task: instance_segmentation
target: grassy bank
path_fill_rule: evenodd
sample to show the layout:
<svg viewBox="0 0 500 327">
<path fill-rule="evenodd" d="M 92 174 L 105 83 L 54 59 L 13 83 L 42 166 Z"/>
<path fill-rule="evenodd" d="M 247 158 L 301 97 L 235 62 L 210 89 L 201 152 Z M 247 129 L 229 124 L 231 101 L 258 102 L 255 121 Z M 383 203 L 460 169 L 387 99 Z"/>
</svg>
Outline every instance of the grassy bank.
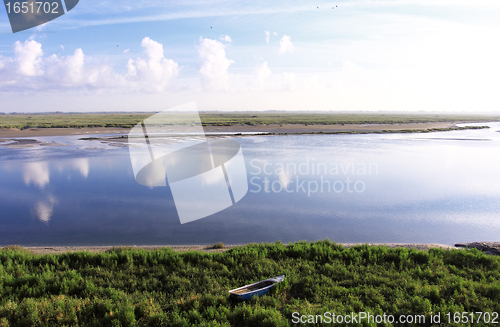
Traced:
<svg viewBox="0 0 500 327">
<path fill-rule="evenodd" d="M 204 113 L 200 114 L 202 125 L 207 126 L 260 125 L 277 124 L 281 125 L 290 124 L 299 124 L 314 125 L 323 124 L 327 125 L 338 124 L 389 124 L 443 122 L 475 122 L 496 121 L 500 120 L 500 116 L 464 115 L 451 115 L 411 114 L 383 114 L 379 113 L 371 114 L 362 113 L 358 114 L 350 113 L 326 113 L 322 114 L 314 113 L 309 114 L 299 113 Z M 144 119 L 152 115 L 152 113 L 111 113 L 89 114 L 60 114 L 0 115 L 0 128 L 15 128 L 19 129 L 34 128 L 60 128 L 101 127 L 116 127 L 131 128 Z"/>
<path fill-rule="evenodd" d="M 487 126 L 465 126 L 463 127 L 435 128 L 423 129 L 411 129 L 391 130 L 369 131 L 334 131 L 326 132 L 322 131 L 316 132 L 310 132 L 288 133 L 263 133 L 259 135 L 304 135 L 327 134 L 398 134 L 421 133 L 444 132 L 449 131 L 472 130 L 487 129 L 491 127 Z"/>
<path fill-rule="evenodd" d="M 14 249 L 0 251 L 0 326 L 259 326 L 290 326 L 294 310 L 304 314 L 322 314 L 327 311 L 347 314 L 351 312 L 369 311 L 373 314 L 425 314 L 469 311 L 500 312 L 500 257 L 487 256 L 478 251 L 433 249 L 421 252 L 410 249 L 362 246 L 347 248 L 325 241 L 313 243 L 299 242 L 291 245 L 275 244 L 250 245 L 234 248 L 223 253 L 175 252 L 167 248 L 154 251 L 130 249 L 115 249 L 102 254 L 83 252 L 41 256 Z M 269 295 L 243 303 L 232 302 L 228 297 L 228 290 L 235 287 L 285 273 L 286 280 Z"/>
</svg>

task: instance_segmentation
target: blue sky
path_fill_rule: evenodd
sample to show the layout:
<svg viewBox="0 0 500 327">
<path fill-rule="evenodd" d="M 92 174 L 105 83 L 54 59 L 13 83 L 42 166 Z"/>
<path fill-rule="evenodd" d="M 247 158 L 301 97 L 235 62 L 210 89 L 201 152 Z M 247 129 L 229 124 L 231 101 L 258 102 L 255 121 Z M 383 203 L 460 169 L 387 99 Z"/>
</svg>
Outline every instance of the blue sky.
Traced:
<svg viewBox="0 0 500 327">
<path fill-rule="evenodd" d="M 0 112 L 70 111 L 157 111 L 195 100 L 199 110 L 270 110 L 407 111 L 492 112 L 500 109 L 497 93 L 499 88 L 500 28 L 500 2 L 484 0 L 473 1 L 324 1 L 320 0 L 290 1 L 133 1 L 129 0 L 111 1 L 80 0 L 79 4 L 69 13 L 40 27 L 12 34 L 5 9 L 0 10 Z"/>
</svg>

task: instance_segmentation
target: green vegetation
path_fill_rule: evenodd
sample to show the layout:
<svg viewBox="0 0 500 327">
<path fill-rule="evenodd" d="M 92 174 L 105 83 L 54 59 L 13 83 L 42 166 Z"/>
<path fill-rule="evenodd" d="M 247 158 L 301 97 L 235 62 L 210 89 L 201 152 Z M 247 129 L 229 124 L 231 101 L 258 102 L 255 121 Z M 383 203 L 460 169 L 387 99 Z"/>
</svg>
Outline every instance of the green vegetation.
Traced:
<svg viewBox="0 0 500 327">
<path fill-rule="evenodd" d="M 0 116 L 0 128 L 15 128 L 19 129 L 36 128 L 72 128 L 95 127 L 116 127 L 131 128 L 144 119 L 150 116 L 150 113 L 132 113 L 128 114 L 122 113 L 107 113 L 105 114 L 39 114 L 23 115 L 19 114 L 13 115 L 4 115 Z"/>
<path fill-rule="evenodd" d="M 325 124 L 377 124 L 386 123 L 390 124 L 411 123 L 442 122 L 475 122 L 496 121 L 500 120 L 500 116 L 467 115 L 425 114 L 402 114 L 358 113 L 290 113 L 200 113 L 201 121 L 204 126 L 262 125 L 273 124 L 304 124 L 308 125 Z M 20 129 L 33 128 L 66 128 L 71 127 L 75 128 L 88 127 L 114 127 L 131 128 L 144 119 L 152 115 L 153 113 L 88 113 L 84 114 L 30 114 L 0 115 L 0 128 L 16 128 Z"/>
<path fill-rule="evenodd" d="M 224 245 L 222 242 L 217 242 L 219 243 L 216 243 L 210 248 L 215 249 L 224 249 L 225 246 Z"/>
<path fill-rule="evenodd" d="M 466 126 L 464 127 L 458 127 L 440 128 L 418 129 L 408 129 L 396 130 L 366 131 L 331 131 L 323 132 L 325 131 L 313 132 L 309 132 L 287 133 L 260 133 L 257 135 L 298 135 L 321 134 L 387 134 L 396 133 L 400 134 L 411 133 L 421 133 L 442 132 L 449 131 L 466 130 L 470 130 L 487 129 L 491 127 L 487 126 Z"/>
<path fill-rule="evenodd" d="M 202 124 L 213 126 L 230 126 L 238 124 L 249 125 L 277 124 L 281 125 L 290 124 L 296 124 L 315 125 L 322 124 L 327 125 L 338 124 L 342 125 L 349 124 L 392 124 L 415 123 L 442 122 L 475 122 L 498 121 L 500 116 L 462 115 L 430 114 L 420 114 L 364 113 L 293 113 L 287 112 L 285 113 L 219 113 L 201 114 Z"/>
<path fill-rule="evenodd" d="M 345 248 L 327 240 L 310 243 L 300 242 L 289 245 L 277 244 L 254 244 L 234 248 L 221 253 L 175 252 L 168 248 L 152 251 L 129 248 L 117 248 L 104 253 L 79 252 L 56 255 L 37 255 L 15 248 L 0 251 L 0 326 L 278 326 L 290 326 L 293 312 L 304 314 L 344 313 L 368 311 L 372 314 L 425 314 L 429 323 L 429 313 L 482 312 L 500 312 L 500 257 L 488 256 L 476 250 L 451 250 L 433 249 L 426 251 L 378 246 L 360 246 Z M 281 274 L 286 274 L 286 279 L 267 296 L 241 303 L 230 301 L 227 290 Z"/>
</svg>

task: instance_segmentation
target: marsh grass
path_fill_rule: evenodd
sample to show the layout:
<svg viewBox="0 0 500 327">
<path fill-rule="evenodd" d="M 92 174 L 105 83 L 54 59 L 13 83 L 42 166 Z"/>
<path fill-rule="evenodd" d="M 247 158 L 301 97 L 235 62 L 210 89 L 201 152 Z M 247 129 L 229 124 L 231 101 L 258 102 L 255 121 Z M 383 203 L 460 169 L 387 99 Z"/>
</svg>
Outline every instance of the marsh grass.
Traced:
<svg viewBox="0 0 500 327">
<path fill-rule="evenodd" d="M 473 311 L 500 312 L 500 258 L 486 255 L 476 250 L 452 250 L 432 249 L 428 251 L 365 245 L 349 248 L 327 241 L 302 242 L 286 245 L 279 242 L 274 244 L 254 244 L 233 248 L 222 253 L 176 252 L 169 248 L 147 251 L 142 249 L 124 248 L 102 253 L 77 252 L 54 255 L 37 255 L 14 249 L 0 251 L 0 326 L 290 326 L 293 311 L 303 314 L 322 314 L 327 311 L 341 313 L 368 311 L 374 314 L 422 314 Z M 269 295 L 241 303 L 229 300 L 228 290 L 282 274 L 287 276 Z"/>
<path fill-rule="evenodd" d="M 108 253 L 120 253 L 133 250 L 135 248 L 131 246 L 114 246 L 109 249 L 105 251 Z"/>
<path fill-rule="evenodd" d="M 9 246 L 1 247 L 0 246 L 0 251 L 11 252 L 32 253 L 33 252 L 21 246 L 17 245 L 7 245 Z"/>
<path fill-rule="evenodd" d="M 290 113 L 286 112 L 280 113 L 203 113 L 199 114 L 203 126 L 264 125 L 275 124 L 279 125 L 292 124 L 300 124 L 311 125 L 324 124 L 328 125 L 335 124 L 395 124 L 441 122 L 475 122 L 496 121 L 500 120 L 500 116 L 436 114 L 394 114 L 372 113 Z M 14 128 L 18 129 L 39 128 L 69 128 L 98 127 L 110 127 L 131 128 L 154 113 L 86 113 L 62 114 L 30 114 L 0 115 L 0 128 Z"/>
<path fill-rule="evenodd" d="M 223 243 L 222 242 L 218 242 L 214 244 L 209 248 L 214 249 L 224 249 L 225 247 Z"/>
</svg>

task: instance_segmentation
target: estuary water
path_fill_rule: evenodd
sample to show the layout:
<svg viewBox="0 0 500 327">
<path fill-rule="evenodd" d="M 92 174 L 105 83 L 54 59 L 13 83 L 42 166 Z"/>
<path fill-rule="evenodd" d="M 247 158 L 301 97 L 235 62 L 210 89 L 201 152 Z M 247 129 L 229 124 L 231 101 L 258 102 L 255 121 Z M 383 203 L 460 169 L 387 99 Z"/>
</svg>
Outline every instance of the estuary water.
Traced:
<svg viewBox="0 0 500 327">
<path fill-rule="evenodd" d="M 246 136 L 234 138 L 240 143 L 245 162 L 249 191 L 240 201 L 226 209 L 202 219 L 181 225 L 170 187 L 147 187 L 136 182 L 127 148 L 95 140 L 79 140 L 78 136 L 41 137 L 36 139 L 55 145 L 17 148 L 0 144 L 0 245 L 17 244 L 27 246 L 144 245 L 169 245 L 265 242 L 329 239 L 336 242 L 398 242 L 450 244 L 473 241 L 499 241 L 500 228 L 500 123 L 478 124 L 489 125 L 490 129 L 414 134 Z"/>
</svg>

